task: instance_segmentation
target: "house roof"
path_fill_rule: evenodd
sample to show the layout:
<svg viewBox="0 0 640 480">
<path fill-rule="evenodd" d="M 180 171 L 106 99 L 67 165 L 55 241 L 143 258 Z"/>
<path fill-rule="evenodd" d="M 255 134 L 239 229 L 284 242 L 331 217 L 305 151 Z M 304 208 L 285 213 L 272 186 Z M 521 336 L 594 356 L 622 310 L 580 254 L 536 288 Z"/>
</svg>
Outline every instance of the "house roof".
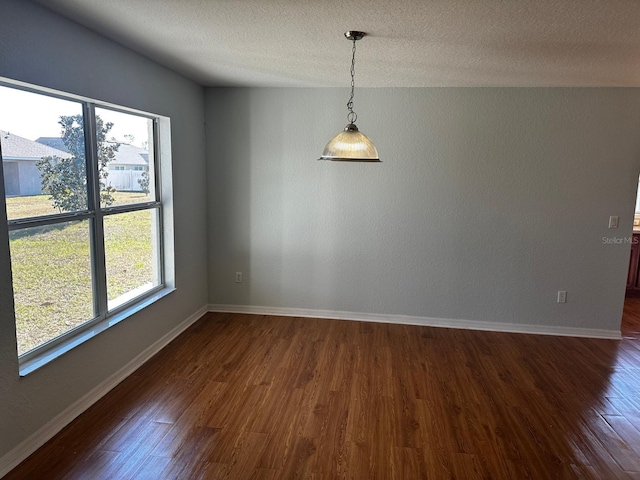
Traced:
<svg viewBox="0 0 640 480">
<path fill-rule="evenodd" d="M 67 148 L 64 144 L 63 139 L 59 137 L 39 137 L 34 141 L 66 152 L 68 152 Z"/>
<path fill-rule="evenodd" d="M 149 162 L 149 156 L 147 151 L 141 148 L 127 144 L 120 144 L 120 146 L 116 152 L 115 157 L 111 164 L 142 165 L 148 166 Z"/>
<path fill-rule="evenodd" d="M 112 165 L 141 165 L 148 166 L 149 163 L 148 152 L 141 148 L 130 144 L 120 143 L 118 150 L 115 153 L 115 159 L 109 163 Z M 40 137 L 35 141 L 41 144 L 61 150 L 65 151 L 67 150 L 61 137 Z"/>
<path fill-rule="evenodd" d="M 67 158 L 70 156 L 68 152 L 57 148 L 34 141 L 25 138 L 2 130 L 0 130 L 0 142 L 2 150 L 2 158 L 7 159 L 35 160 L 49 156 L 56 156 L 62 158 Z"/>
</svg>

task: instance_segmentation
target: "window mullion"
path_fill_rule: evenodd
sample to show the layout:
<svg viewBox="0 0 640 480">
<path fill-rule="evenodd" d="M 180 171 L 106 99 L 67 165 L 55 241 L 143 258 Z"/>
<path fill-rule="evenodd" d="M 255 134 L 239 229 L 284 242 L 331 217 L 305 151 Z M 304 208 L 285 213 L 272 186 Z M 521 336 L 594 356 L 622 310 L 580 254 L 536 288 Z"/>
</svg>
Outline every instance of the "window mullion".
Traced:
<svg viewBox="0 0 640 480">
<path fill-rule="evenodd" d="M 8 221 L 8 227 L 9 231 L 13 231 L 23 229 L 41 226 L 58 224 L 67 221 L 82 220 L 94 218 L 93 212 L 89 211 L 79 211 L 77 212 L 72 212 L 53 215 L 44 215 L 36 217 L 32 217 L 21 219 L 12 220 Z"/>
<path fill-rule="evenodd" d="M 94 213 L 92 221 L 91 235 L 92 265 L 94 303 L 95 315 L 103 319 L 107 315 L 107 288 L 103 216 L 100 206 L 100 188 L 97 128 L 95 105 L 90 103 L 84 103 L 85 138 L 86 163 L 88 200 L 88 209 Z"/>
<path fill-rule="evenodd" d="M 156 260 L 159 274 L 159 283 L 165 284 L 165 261 L 164 257 L 165 253 L 164 246 L 163 206 L 160 201 L 162 194 L 160 163 L 160 126 L 157 118 L 153 120 L 153 133 L 152 152 L 148 152 L 153 155 L 154 185 L 155 199 L 156 203 L 160 203 L 158 209 L 156 229 L 156 236 L 158 243 L 158 256 Z"/>
<path fill-rule="evenodd" d="M 154 183 L 155 201 L 160 202 L 161 197 L 160 164 L 159 160 L 160 156 L 159 125 L 158 119 L 153 119 L 153 133 L 151 145 L 152 151 L 149 152 L 149 158 L 153 157 Z"/>
</svg>

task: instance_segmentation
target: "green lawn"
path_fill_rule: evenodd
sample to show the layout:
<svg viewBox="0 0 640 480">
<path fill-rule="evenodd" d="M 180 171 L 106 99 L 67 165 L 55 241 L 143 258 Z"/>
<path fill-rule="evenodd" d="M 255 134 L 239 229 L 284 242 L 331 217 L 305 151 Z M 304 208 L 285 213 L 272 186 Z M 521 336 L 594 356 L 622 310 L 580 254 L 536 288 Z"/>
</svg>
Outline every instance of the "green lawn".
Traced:
<svg viewBox="0 0 640 480">
<path fill-rule="evenodd" d="M 46 227 L 15 231 L 10 234 L 10 241 L 18 342 L 18 350 L 21 354 L 93 318 L 93 300 L 91 272 L 89 233 L 89 221 L 85 220 Z M 108 294 L 110 300 L 137 287 L 153 281 L 153 270 L 151 233 L 152 217 L 150 211 L 139 211 L 105 217 L 105 242 Z M 7 210 L 11 219 L 53 213 L 47 195 L 7 198 Z M 140 202 L 146 198 L 143 194 L 118 192 L 114 195 L 118 204 Z"/>
</svg>

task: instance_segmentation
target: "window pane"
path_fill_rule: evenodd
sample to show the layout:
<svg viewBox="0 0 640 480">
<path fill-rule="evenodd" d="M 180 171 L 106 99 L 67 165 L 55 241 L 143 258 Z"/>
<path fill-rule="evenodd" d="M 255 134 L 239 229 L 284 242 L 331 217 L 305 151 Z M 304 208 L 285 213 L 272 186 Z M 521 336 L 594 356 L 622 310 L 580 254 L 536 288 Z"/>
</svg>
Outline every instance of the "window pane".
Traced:
<svg viewBox="0 0 640 480">
<path fill-rule="evenodd" d="M 9 220 L 87 209 L 87 189 L 82 105 L 77 102 L 64 100 L 0 85 L 0 142 L 4 175 L 5 194 L 7 198 L 7 212 Z"/>
<path fill-rule="evenodd" d="M 154 156 L 153 147 L 153 120 L 137 115 L 113 111 L 105 108 L 96 108 L 96 118 L 98 130 L 99 169 L 102 193 L 101 198 L 103 207 L 146 202 L 155 200 Z"/>
<path fill-rule="evenodd" d="M 92 286 L 91 259 L 89 237 L 89 222 L 85 220 L 46 226 L 28 228 L 10 232 L 10 243 L 18 344 L 18 353 L 22 354 L 70 330 L 94 317 Z"/>
<path fill-rule="evenodd" d="M 160 269 L 160 257 L 158 227 L 158 208 L 139 211 L 108 215 L 104 219 L 105 245 L 108 303 L 109 311 L 146 292 L 159 284 L 161 280 Z"/>
</svg>

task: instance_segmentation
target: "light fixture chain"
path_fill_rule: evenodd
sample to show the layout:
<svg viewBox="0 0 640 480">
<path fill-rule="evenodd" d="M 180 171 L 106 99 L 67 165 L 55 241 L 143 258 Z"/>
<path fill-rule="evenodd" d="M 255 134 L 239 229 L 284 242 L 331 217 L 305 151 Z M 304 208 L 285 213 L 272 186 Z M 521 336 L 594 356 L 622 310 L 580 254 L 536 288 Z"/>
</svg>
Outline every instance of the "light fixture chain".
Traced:
<svg viewBox="0 0 640 480">
<path fill-rule="evenodd" d="M 357 115 L 353 109 L 353 104 L 355 85 L 355 64 L 356 42 L 355 37 L 353 40 L 351 70 L 350 69 L 351 77 L 351 92 L 350 97 L 347 103 L 347 107 L 349 111 L 347 118 L 350 123 L 356 123 Z"/>
</svg>

